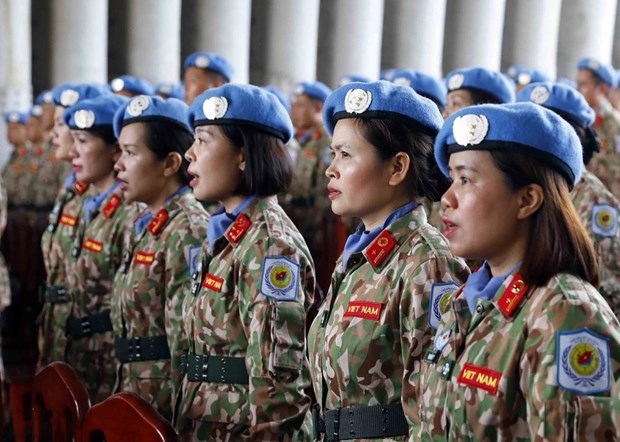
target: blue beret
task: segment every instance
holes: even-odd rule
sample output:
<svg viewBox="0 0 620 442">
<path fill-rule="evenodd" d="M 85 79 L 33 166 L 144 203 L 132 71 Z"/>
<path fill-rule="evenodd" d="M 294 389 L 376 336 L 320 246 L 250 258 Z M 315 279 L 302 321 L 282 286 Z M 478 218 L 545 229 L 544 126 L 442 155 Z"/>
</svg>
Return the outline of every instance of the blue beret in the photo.
<svg viewBox="0 0 620 442">
<path fill-rule="evenodd" d="M 4 114 L 4 119 L 5 123 L 18 123 L 24 125 L 25 125 L 28 118 L 28 113 L 23 112 L 11 111 Z"/>
<path fill-rule="evenodd" d="M 347 118 L 390 119 L 400 120 L 418 127 L 421 131 L 434 136 L 439 130 L 443 123 L 443 119 L 436 104 L 430 100 L 418 94 L 411 88 L 394 84 L 387 81 L 382 80 L 371 83 L 350 83 L 339 88 L 330 95 L 325 103 L 323 111 L 323 118 L 327 131 L 333 135 L 334 128 L 338 120 Z"/>
<path fill-rule="evenodd" d="M 113 125 L 114 117 L 117 110 L 122 106 L 127 103 L 128 98 L 112 94 L 100 96 L 92 99 L 83 100 L 73 106 L 66 109 L 63 114 L 63 118 L 65 122 L 71 129 L 90 130 Z"/>
<path fill-rule="evenodd" d="M 284 106 L 288 113 L 290 113 L 291 109 L 290 101 L 286 95 L 279 89 L 276 87 L 272 85 L 267 85 L 262 88 L 274 94 L 278 99 L 283 106 Z"/>
<path fill-rule="evenodd" d="M 449 92 L 460 89 L 466 89 L 477 90 L 490 95 L 497 99 L 501 103 L 513 103 L 515 98 L 514 85 L 501 73 L 480 67 L 474 67 L 472 68 L 458 69 L 450 72 L 446 78 L 446 84 Z"/>
<path fill-rule="evenodd" d="M 349 83 L 354 82 L 362 82 L 366 83 L 371 82 L 371 78 L 361 75 L 346 75 L 342 77 L 341 77 L 339 81 L 339 86 L 342 86 Z"/>
<path fill-rule="evenodd" d="M 55 106 L 70 107 L 82 100 L 94 98 L 101 95 L 109 95 L 110 93 L 106 86 L 94 83 L 69 84 L 71 83 L 57 87 L 53 91 L 53 101 Z"/>
<path fill-rule="evenodd" d="M 574 80 L 564 77 L 558 77 L 556 80 L 557 83 L 566 85 L 574 89 L 577 89 L 577 84 Z"/>
<path fill-rule="evenodd" d="M 286 143 L 291 139 L 293 132 L 292 122 L 287 111 L 274 94 L 260 87 L 251 85 L 233 84 L 228 84 L 208 90 L 196 97 L 190 107 L 189 118 L 189 123 L 193 128 L 204 125 L 248 125 L 268 133 L 281 139 Z"/>
<path fill-rule="evenodd" d="M 164 98 L 176 98 L 180 100 L 184 100 L 184 88 L 181 82 L 174 83 L 170 82 L 164 82 L 159 84 L 155 87 L 155 91 L 153 95 L 160 94 L 165 96 Z"/>
<path fill-rule="evenodd" d="M 34 104 L 38 105 L 49 104 L 53 104 L 53 94 L 52 90 L 45 90 L 39 94 L 35 99 Z"/>
<path fill-rule="evenodd" d="M 447 98 L 447 89 L 443 82 L 431 76 L 415 70 L 413 69 L 401 69 L 403 70 L 398 70 L 394 73 L 392 82 L 404 86 L 409 86 L 419 94 L 433 100 L 438 106 L 445 107 Z"/>
<path fill-rule="evenodd" d="M 398 69 L 394 68 L 387 68 L 389 69 L 385 69 L 381 70 L 379 78 L 381 80 L 392 81 L 394 77 L 395 71 L 396 73 Z"/>
<path fill-rule="evenodd" d="M 532 68 L 518 65 L 515 65 L 510 67 L 507 71 L 507 73 L 515 83 L 523 86 L 527 85 L 531 83 L 544 82 L 550 81 L 549 77 L 539 69 Z"/>
<path fill-rule="evenodd" d="M 328 96 L 332 91 L 327 85 L 319 81 L 312 82 L 301 82 L 297 84 L 294 88 L 293 92 L 293 96 L 301 95 L 305 95 L 318 100 L 324 102 Z"/>
<path fill-rule="evenodd" d="M 523 102 L 507 104 L 485 104 L 464 108 L 454 113 L 446 120 L 435 141 L 435 157 L 441 171 L 447 176 L 449 175 L 448 160 L 451 153 L 469 150 L 507 150 L 528 154 L 558 171 L 566 179 L 571 189 L 580 177 L 583 165 L 581 143 L 574 129 L 556 113 L 536 104 Z"/>
<path fill-rule="evenodd" d="M 126 90 L 136 95 L 153 95 L 155 91 L 154 87 L 145 79 L 130 75 L 123 75 L 113 79 L 110 83 L 111 92 L 119 92 Z"/>
<path fill-rule="evenodd" d="M 158 96 L 153 96 L 139 95 L 130 99 L 126 104 L 119 108 L 114 118 L 114 132 L 118 139 L 123 127 L 129 124 L 139 122 L 167 121 L 177 125 L 191 133 L 191 128 L 187 125 L 189 107 L 182 101 L 175 98 L 164 99 Z"/>
<path fill-rule="evenodd" d="M 602 63 L 597 60 L 592 58 L 587 57 L 581 59 L 578 64 L 578 69 L 585 69 L 590 71 L 597 75 L 603 82 L 613 88 L 617 86 L 617 77 L 615 72 L 611 65 L 606 64 Z"/>
<path fill-rule="evenodd" d="M 36 117 L 41 117 L 43 114 L 43 110 L 42 106 L 38 104 L 34 104 L 31 108 L 28 115 Z"/>
<path fill-rule="evenodd" d="M 580 125 L 584 128 L 591 126 L 595 119 L 595 113 L 581 93 L 567 85 L 558 83 L 546 82 L 542 83 L 535 83 L 527 86 L 517 95 L 516 102 L 532 102 L 541 105 L 558 113 L 563 117 L 567 117 Z"/>
<path fill-rule="evenodd" d="M 234 72 L 233 67 L 227 59 L 214 53 L 208 52 L 195 52 L 187 57 L 184 62 L 184 68 L 185 70 L 191 67 L 211 70 L 223 76 L 228 81 L 230 81 Z"/>
</svg>

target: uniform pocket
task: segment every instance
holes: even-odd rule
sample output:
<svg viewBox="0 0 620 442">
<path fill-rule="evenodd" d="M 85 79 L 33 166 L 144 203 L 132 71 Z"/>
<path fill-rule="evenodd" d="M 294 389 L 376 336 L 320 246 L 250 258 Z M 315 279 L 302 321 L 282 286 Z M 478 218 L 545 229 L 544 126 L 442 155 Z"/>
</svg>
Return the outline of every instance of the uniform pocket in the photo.
<svg viewBox="0 0 620 442">
<path fill-rule="evenodd" d="M 305 313 L 302 303 L 281 301 L 274 303 L 274 314 L 271 328 L 272 342 L 272 349 L 269 362 L 269 371 L 277 376 L 293 371 L 295 375 L 300 371 L 303 365 L 305 345 Z"/>
<path fill-rule="evenodd" d="M 598 441 L 611 440 L 617 440 L 620 435 L 614 425 L 612 413 L 612 399 L 608 397 L 577 396 L 572 399 L 567 408 L 567 428 L 568 432 L 566 439 L 568 441 L 577 441 L 594 440 Z"/>
</svg>

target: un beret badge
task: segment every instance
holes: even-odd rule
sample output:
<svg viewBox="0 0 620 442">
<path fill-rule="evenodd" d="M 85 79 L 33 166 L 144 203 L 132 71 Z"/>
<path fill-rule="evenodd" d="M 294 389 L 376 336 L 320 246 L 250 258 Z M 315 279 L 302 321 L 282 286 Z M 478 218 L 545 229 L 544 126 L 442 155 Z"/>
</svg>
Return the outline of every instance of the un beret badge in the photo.
<svg viewBox="0 0 620 442">
<path fill-rule="evenodd" d="M 402 86 L 411 87 L 411 83 L 409 79 L 405 77 L 398 77 L 393 80 L 393 82 L 394 84 Z"/>
<path fill-rule="evenodd" d="M 140 115 L 148 108 L 150 103 L 148 97 L 144 95 L 140 95 L 132 99 L 127 107 L 127 113 L 132 116 L 136 117 Z"/>
<path fill-rule="evenodd" d="M 207 119 L 212 120 L 218 119 L 223 117 L 227 111 L 228 105 L 227 99 L 222 96 L 220 97 L 211 97 L 204 101 L 202 108 L 204 114 Z"/>
<path fill-rule="evenodd" d="M 38 117 L 42 115 L 43 113 L 43 108 L 39 105 L 34 105 L 31 110 L 31 114 L 34 116 Z"/>
<path fill-rule="evenodd" d="M 8 117 L 9 122 L 14 123 L 18 122 L 19 120 L 19 115 L 17 112 L 13 112 L 9 114 Z"/>
<path fill-rule="evenodd" d="M 530 83 L 532 78 L 530 74 L 526 72 L 523 72 L 519 74 L 517 80 L 518 84 L 522 85 L 526 85 Z"/>
<path fill-rule="evenodd" d="M 458 73 L 451 76 L 448 81 L 448 88 L 449 90 L 453 90 L 461 88 L 464 82 L 464 75 L 460 73 Z"/>
<path fill-rule="evenodd" d="M 73 89 L 66 89 L 61 93 L 60 98 L 60 104 L 65 107 L 69 107 L 74 105 L 75 104 L 76 104 L 79 99 L 79 92 Z"/>
<path fill-rule="evenodd" d="M 85 109 L 81 109 L 75 112 L 74 117 L 75 125 L 80 129 L 85 129 L 89 128 L 93 126 L 95 121 L 95 115 L 93 111 Z"/>
<path fill-rule="evenodd" d="M 201 68 L 207 68 L 209 65 L 209 59 L 207 56 L 201 55 L 196 58 L 195 63 L 196 67 Z"/>
<path fill-rule="evenodd" d="M 372 94 L 368 91 L 358 88 L 349 90 L 346 95 L 344 100 L 345 110 L 349 113 L 361 114 L 366 111 L 370 105 L 372 100 Z"/>
<path fill-rule="evenodd" d="M 533 103 L 540 104 L 544 103 L 548 100 L 550 96 L 550 92 L 546 87 L 542 85 L 537 85 L 539 86 L 534 87 L 530 94 L 530 99 Z"/>
<path fill-rule="evenodd" d="M 115 92 L 119 92 L 123 90 L 124 88 L 124 80 L 120 78 L 116 78 L 110 83 L 111 89 Z"/>
<path fill-rule="evenodd" d="M 51 91 L 48 91 L 44 93 L 43 98 L 44 103 L 52 103 L 53 99 L 53 95 Z"/>
<path fill-rule="evenodd" d="M 476 145 L 482 142 L 486 136 L 488 131 L 488 119 L 483 115 L 467 114 L 456 118 L 453 124 L 453 135 L 457 144 L 463 146 L 472 145 Z"/>
<path fill-rule="evenodd" d="M 591 70 L 598 70 L 600 67 L 600 65 L 596 60 L 590 59 L 587 64 L 588 66 Z"/>
</svg>

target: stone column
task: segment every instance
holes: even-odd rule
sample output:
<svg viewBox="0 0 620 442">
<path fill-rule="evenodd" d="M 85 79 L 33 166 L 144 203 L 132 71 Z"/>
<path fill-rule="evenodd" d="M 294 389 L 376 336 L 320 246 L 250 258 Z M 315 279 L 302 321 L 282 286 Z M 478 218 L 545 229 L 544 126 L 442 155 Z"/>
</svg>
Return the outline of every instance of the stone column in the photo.
<svg viewBox="0 0 620 442">
<path fill-rule="evenodd" d="M 52 73 L 51 77 L 53 86 L 68 82 L 107 82 L 108 0 L 54 0 L 52 4 L 51 29 Z"/>
</svg>

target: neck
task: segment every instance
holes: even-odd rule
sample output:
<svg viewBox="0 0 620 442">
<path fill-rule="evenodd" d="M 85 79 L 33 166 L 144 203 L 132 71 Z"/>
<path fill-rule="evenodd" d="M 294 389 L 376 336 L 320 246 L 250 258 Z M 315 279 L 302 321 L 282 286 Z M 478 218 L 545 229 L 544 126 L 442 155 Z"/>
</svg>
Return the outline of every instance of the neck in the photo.
<svg viewBox="0 0 620 442">
<path fill-rule="evenodd" d="M 227 213 L 232 213 L 247 197 L 248 196 L 241 195 L 239 196 L 231 196 L 228 198 L 221 200 L 221 202 L 224 206 Z"/>
<path fill-rule="evenodd" d="M 367 230 L 371 230 L 382 225 L 388 217 L 391 214 L 399 208 L 413 200 L 411 197 L 403 196 L 392 200 L 391 201 L 378 210 L 360 217 L 366 231 Z"/>
<path fill-rule="evenodd" d="M 97 193 L 101 193 L 106 191 L 107 190 L 115 183 L 116 179 L 115 174 L 112 172 L 104 178 L 95 182 L 91 183 L 95 188 L 97 191 Z"/>
<path fill-rule="evenodd" d="M 501 253 L 487 260 L 491 271 L 492 276 L 504 275 L 516 266 L 519 262 L 523 260 L 526 255 L 528 239 L 528 234 L 523 234 L 519 235 L 517 232 L 517 239 L 511 244 L 506 247 L 503 247 Z"/>
<path fill-rule="evenodd" d="M 170 180 L 165 184 L 157 195 L 153 200 L 149 201 L 144 201 L 147 205 L 149 209 L 153 213 L 157 213 L 164 205 L 168 197 L 173 194 L 181 188 L 182 184 L 176 180 Z"/>
</svg>

